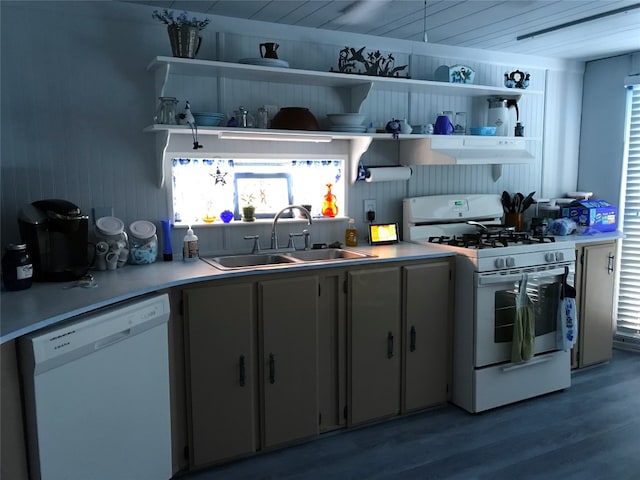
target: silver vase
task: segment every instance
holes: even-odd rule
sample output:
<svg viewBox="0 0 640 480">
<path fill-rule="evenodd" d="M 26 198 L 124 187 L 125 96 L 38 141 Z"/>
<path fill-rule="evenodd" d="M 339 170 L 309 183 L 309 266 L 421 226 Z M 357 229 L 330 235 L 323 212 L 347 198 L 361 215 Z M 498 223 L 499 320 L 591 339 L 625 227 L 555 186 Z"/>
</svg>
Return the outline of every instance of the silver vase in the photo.
<svg viewBox="0 0 640 480">
<path fill-rule="evenodd" d="M 175 25 L 168 25 L 168 32 L 173 54 L 174 57 L 189 58 L 195 58 L 199 50 L 202 39 L 199 34 L 199 29 L 196 27 L 183 25 L 179 26 Z"/>
</svg>

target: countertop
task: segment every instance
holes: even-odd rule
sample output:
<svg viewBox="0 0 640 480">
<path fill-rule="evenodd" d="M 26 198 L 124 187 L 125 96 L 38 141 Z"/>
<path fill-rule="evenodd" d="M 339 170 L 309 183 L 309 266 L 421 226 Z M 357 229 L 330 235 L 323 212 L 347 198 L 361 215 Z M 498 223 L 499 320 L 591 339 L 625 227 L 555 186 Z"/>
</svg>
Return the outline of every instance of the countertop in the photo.
<svg viewBox="0 0 640 480">
<path fill-rule="evenodd" d="M 575 234 L 564 236 L 554 236 L 556 242 L 566 241 L 570 241 L 578 244 L 598 242 L 621 239 L 624 238 L 624 233 L 617 231 L 611 232 L 588 234 L 590 235 Z"/>
<path fill-rule="evenodd" d="M 352 249 L 375 255 L 377 257 L 341 261 L 332 263 L 315 264 L 311 263 L 291 265 L 271 266 L 267 269 L 232 271 L 219 270 L 200 260 L 190 263 L 180 261 L 166 262 L 161 261 L 148 265 L 127 265 L 114 271 L 100 272 L 92 272 L 98 286 L 94 288 L 67 288 L 70 282 L 34 282 L 31 288 L 16 292 L 2 291 L 0 298 L 0 343 L 4 343 L 26 334 L 88 312 L 153 292 L 173 287 L 222 278 L 266 274 L 285 270 L 296 271 L 308 269 L 325 268 L 381 262 L 424 259 L 451 256 L 455 253 L 421 245 L 401 242 L 395 245 L 381 246 L 360 246 Z"/>
</svg>

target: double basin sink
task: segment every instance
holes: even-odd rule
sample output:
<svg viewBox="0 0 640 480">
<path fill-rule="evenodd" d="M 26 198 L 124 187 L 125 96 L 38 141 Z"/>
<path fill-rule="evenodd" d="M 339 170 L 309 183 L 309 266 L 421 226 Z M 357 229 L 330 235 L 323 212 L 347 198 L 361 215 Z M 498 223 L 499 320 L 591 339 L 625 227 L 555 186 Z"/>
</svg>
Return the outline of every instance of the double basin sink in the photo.
<svg viewBox="0 0 640 480">
<path fill-rule="evenodd" d="M 347 260 L 369 258 L 375 257 L 375 255 L 349 250 L 337 248 L 326 248 L 328 249 L 305 250 L 286 252 L 263 253 L 236 255 L 209 257 L 201 258 L 206 262 L 215 267 L 222 270 L 230 270 L 252 268 L 256 268 L 289 264 L 302 264 L 310 262 L 336 262 Z"/>
</svg>

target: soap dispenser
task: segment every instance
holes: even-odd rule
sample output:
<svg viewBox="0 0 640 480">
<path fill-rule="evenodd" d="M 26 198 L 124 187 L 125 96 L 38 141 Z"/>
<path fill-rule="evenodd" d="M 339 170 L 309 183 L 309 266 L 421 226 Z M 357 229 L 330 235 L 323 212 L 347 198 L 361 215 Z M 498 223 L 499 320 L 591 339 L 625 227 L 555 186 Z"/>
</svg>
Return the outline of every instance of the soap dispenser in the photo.
<svg viewBox="0 0 640 480">
<path fill-rule="evenodd" d="M 197 261 L 199 257 L 199 253 L 198 238 L 194 233 L 194 232 L 190 225 L 184 238 L 183 245 L 183 260 L 186 262 L 193 262 Z"/>
</svg>

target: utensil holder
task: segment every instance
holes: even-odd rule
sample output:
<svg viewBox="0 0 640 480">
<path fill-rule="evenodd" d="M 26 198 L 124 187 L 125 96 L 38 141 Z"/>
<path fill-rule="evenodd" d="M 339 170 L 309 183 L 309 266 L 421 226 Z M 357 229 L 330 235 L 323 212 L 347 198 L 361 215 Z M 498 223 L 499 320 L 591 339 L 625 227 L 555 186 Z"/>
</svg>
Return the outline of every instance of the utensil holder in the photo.
<svg viewBox="0 0 640 480">
<path fill-rule="evenodd" d="M 516 231 L 524 231 L 524 213 L 519 213 L 510 212 L 505 214 L 505 225 L 515 227 Z"/>
</svg>

